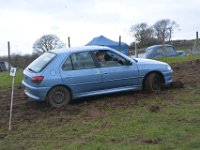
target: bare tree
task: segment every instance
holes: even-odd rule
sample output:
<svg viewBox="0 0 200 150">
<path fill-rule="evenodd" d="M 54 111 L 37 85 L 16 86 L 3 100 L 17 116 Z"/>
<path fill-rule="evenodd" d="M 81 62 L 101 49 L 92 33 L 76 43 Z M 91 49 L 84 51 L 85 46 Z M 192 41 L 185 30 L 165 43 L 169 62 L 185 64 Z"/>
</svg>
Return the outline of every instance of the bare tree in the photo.
<svg viewBox="0 0 200 150">
<path fill-rule="evenodd" d="M 145 46 L 151 43 L 153 42 L 151 41 L 155 41 L 154 38 L 154 32 L 153 28 L 147 25 L 147 23 L 141 23 L 139 24 L 133 25 L 130 30 L 131 33 L 134 38 L 135 36 L 136 41 L 141 45 L 139 46 Z"/>
<path fill-rule="evenodd" d="M 172 21 L 169 19 L 163 19 L 158 21 L 152 26 L 154 27 L 155 35 L 157 38 L 161 43 L 165 43 L 165 42 L 168 38 L 170 43 L 171 40 L 171 37 L 175 29 L 178 28 L 179 25 L 174 21 Z"/>
<path fill-rule="evenodd" d="M 39 54 L 41 54 L 47 51 L 53 50 L 58 48 L 62 48 L 66 46 L 66 44 L 61 41 L 56 35 L 52 34 L 47 34 L 49 35 L 44 35 L 37 40 L 33 45 L 33 52 Z"/>
</svg>

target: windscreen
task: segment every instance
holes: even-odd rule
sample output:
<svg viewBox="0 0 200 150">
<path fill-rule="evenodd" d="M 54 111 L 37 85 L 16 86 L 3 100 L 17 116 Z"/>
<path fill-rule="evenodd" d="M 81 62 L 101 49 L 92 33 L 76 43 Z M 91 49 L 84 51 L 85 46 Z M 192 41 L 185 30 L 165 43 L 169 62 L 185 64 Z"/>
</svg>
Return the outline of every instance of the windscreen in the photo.
<svg viewBox="0 0 200 150">
<path fill-rule="evenodd" d="M 28 69 L 33 72 L 39 72 L 43 70 L 54 58 L 56 55 L 57 54 L 48 52 L 46 53 L 45 53 L 40 56 L 35 60 L 28 66 Z"/>
</svg>

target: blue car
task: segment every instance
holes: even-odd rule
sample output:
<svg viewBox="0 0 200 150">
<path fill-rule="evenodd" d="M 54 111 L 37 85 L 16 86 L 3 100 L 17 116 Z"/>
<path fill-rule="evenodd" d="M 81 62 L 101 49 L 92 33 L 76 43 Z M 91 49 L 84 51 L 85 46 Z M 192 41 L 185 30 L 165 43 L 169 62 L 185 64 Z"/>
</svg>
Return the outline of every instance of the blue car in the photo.
<svg viewBox="0 0 200 150">
<path fill-rule="evenodd" d="M 102 46 L 84 46 L 73 48 L 56 50 L 45 53 L 32 62 L 24 71 L 24 78 L 22 82 L 25 87 L 25 94 L 33 100 L 39 101 L 46 100 L 52 107 L 60 107 L 66 105 L 72 100 L 82 97 L 112 93 L 132 90 L 132 91 L 144 89 L 146 90 L 153 91 L 161 90 L 162 86 L 171 84 L 173 71 L 169 65 L 165 63 L 153 60 L 143 59 L 133 59 L 120 52 L 110 48 Z"/>
<path fill-rule="evenodd" d="M 139 54 L 139 58 L 153 59 L 163 57 L 169 57 L 180 56 L 184 56 L 187 54 L 184 51 L 180 50 L 176 50 L 175 47 L 169 44 L 164 44 L 166 45 L 155 45 L 148 47 L 145 51 L 145 53 Z"/>
</svg>

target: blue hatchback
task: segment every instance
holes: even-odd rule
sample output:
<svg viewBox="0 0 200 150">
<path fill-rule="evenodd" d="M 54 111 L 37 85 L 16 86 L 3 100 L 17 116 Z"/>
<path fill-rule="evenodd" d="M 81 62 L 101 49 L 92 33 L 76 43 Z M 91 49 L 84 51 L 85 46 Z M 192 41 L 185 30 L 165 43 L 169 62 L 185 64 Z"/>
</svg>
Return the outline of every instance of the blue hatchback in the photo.
<svg viewBox="0 0 200 150">
<path fill-rule="evenodd" d="M 162 86 L 172 84 L 172 75 L 173 71 L 169 65 L 165 63 L 153 60 L 131 58 L 115 50 L 104 46 L 85 46 L 73 48 L 56 50 L 44 53 L 29 65 L 24 71 L 24 78 L 22 82 L 25 87 L 25 94 L 33 100 L 45 100 L 54 107 L 60 107 L 66 105 L 73 99 L 89 96 L 125 91 L 134 90 L 139 90 L 143 89 L 151 91 L 160 90 Z"/>
</svg>

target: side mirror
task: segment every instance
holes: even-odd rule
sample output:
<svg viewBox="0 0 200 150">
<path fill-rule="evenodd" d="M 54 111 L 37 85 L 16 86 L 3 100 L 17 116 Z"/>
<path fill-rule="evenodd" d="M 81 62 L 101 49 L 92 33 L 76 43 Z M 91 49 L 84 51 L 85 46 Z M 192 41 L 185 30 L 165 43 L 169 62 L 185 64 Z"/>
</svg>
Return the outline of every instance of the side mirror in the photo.
<svg viewBox="0 0 200 150">
<path fill-rule="evenodd" d="M 130 60 L 126 60 L 126 65 L 130 66 L 131 64 L 132 66 L 132 62 Z"/>
</svg>

